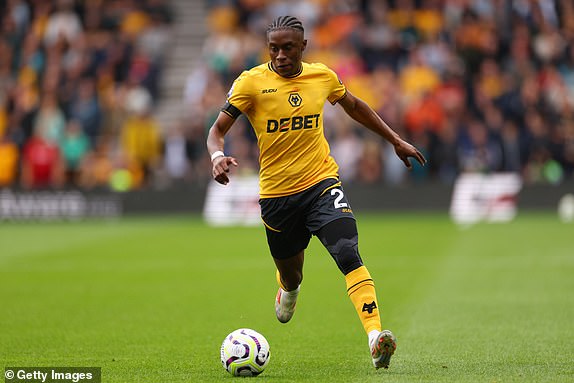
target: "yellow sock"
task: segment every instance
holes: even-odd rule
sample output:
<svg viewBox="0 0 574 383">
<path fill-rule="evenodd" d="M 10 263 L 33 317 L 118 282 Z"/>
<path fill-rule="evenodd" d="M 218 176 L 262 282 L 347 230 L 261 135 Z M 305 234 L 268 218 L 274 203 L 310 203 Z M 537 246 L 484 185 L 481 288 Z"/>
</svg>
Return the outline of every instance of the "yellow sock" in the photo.
<svg viewBox="0 0 574 383">
<path fill-rule="evenodd" d="M 345 277 L 347 288 L 347 292 L 355 308 L 367 334 L 374 330 L 381 331 L 381 325 L 374 283 L 366 267 L 362 266 L 347 274 Z"/>
<path fill-rule="evenodd" d="M 281 281 L 280 273 L 277 269 L 276 271 L 276 278 L 277 282 L 281 288 L 285 291 L 287 291 L 285 287 Z"/>
</svg>

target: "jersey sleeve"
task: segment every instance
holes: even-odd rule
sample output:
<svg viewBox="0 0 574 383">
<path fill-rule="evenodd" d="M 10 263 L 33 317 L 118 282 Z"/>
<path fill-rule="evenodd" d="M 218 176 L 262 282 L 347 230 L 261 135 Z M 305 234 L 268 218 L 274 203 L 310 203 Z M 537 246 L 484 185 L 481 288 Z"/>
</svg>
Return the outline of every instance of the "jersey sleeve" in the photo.
<svg viewBox="0 0 574 383">
<path fill-rule="evenodd" d="M 327 98 L 330 103 L 334 105 L 345 96 L 347 91 L 346 88 L 333 70 L 327 68 L 327 74 L 329 78 L 330 92 Z"/>
<path fill-rule="evenodd" d="M 234 114 L 241 113 L 246 113 L 251 107 L 251 99 L 249 83 L 249 77 L 246 72 L 243 72 L 233 83 L 227 95 L 227 101 L 225 106 L 222 111 L 229 114 L 234 118 L 238 117 L 238 115 L 231 115 L 229 111 L 234 111 Z"/>
</svg>

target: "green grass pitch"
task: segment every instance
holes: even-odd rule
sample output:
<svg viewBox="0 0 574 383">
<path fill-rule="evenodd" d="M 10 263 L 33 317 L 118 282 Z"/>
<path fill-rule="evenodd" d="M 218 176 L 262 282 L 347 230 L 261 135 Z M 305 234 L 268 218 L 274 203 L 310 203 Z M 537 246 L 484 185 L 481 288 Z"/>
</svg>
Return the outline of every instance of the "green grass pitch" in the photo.
<svg viewBox="0 0 574 383">
<path fill-rule="evenodd" d="M 554 213 L 521 214 L 510 224 L 482 224 L 459 230 L 444 214 L 359 215 L 360 251 L 376 283 L 384 327 L 392 329 L 398 338 L 398 348 L 388 371 L 373 369 L 363 329 L 346 294 L 343 277 L 316 238 L 307 251 L 304 281 L 296 314 L 290 323 L 282 325 L 275 318 L 273 304 L 276 288 L 274 269 L 262 228 L 209 228 L 197 217 L 130 218 L 117 221 L 95 221 L 72 223 L 0 223 L 0 366 L 93 366 L 102 368 L 102 382 L 231 382 L 235 379 L 222 369 L 218 352 L 223 338 L 235 328 L 250 327 L 264 334 L 270 342 L 272 356 L 266 371 L 253 381 L 272 382 L 574 382 L 574 224 L 562 224 Z"/>
</svg>

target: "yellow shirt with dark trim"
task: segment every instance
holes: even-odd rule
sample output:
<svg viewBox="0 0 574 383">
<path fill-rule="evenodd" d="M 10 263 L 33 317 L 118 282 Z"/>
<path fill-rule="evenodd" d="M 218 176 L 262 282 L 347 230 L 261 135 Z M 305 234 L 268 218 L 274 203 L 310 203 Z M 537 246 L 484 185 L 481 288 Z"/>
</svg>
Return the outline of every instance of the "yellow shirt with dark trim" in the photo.
<svg viewBox="0 0 574 383">
<path fill-rule="evenodd" d="M 235 81 L 228 95 L 228 102 L 247 116 L 258 138 L 260 171 L 259 178 L 261 198 L 279 197 L 298 193 L 325 179 L 338 177 L 338 166 L 330 154 L 330 148 L 324 135 L 323 122 L 323 109 L 326 101 L 334 104 L 345 96 L 346 89 L 335 73 L 323 64 L 315 63 L 303 63 L 301 71 L 292 77 L 284 78 L 275 72 L 270 63 L 265 63 L 241 74 Z"/>
</svg>

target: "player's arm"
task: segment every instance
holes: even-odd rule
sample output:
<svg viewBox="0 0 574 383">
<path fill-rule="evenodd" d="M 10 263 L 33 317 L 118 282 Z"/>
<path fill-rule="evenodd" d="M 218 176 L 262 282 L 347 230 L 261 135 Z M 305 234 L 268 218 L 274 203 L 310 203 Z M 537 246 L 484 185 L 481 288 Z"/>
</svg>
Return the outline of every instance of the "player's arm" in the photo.
<svg viewBox="0 0 574 383">
<path fill-rule="evenodd" d="M 408 157 L 413 157 L 423 166 L 426 162 L 424 156 L 412 145 L 401 138 L 398 133 L 391 129 L 373 109 L 361 99 L 354 96 L 347 90 L 346 95 L 338 102 L 349 116 L 372 131 L 380 135 L 392 144 L 398 157 L 401 159 L 408 168 L 412 167 Z"/>
<path fill-rule="evenodd" d="M 235 158 L 224 154 L 224 137 L 235 121 L 235 118 L 224 112 L 220 112 L 216 120 L 209 130 L 207 138 L 207 148 L 212 160 L 212 175 L 215 180 L 221 184 L 226 185 L 229 181 L 228 174 L 230 170 L 230 165 L 238 166 L 238 163 Z"/>
</svg>

